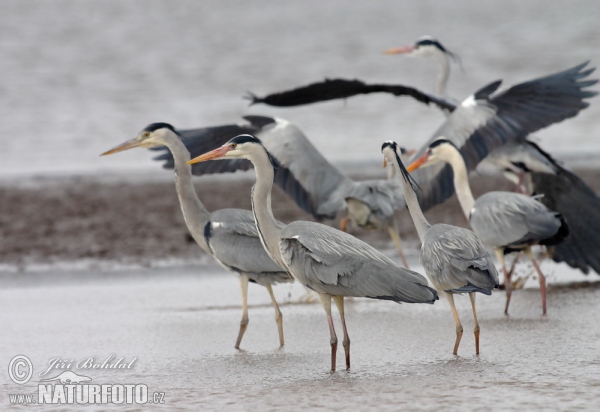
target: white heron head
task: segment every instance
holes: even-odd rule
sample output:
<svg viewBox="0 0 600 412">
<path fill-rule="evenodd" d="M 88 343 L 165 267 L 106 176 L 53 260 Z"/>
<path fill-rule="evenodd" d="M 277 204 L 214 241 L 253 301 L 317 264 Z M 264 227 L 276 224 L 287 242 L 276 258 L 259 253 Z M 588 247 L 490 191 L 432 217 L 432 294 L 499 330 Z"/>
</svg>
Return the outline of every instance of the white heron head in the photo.
<svg viewBox="0 0 600 412">
<path fill-rule="evenodd" d="M 166 139 L 174 134 L 178 135 L 173 126 L 167 123 L 152 123 L 139 132 L 136 137 L 121 144 L 101 154 L 103 156 L 112 154 L 137 147 L 148 148 L 162 146 L 166 144 Z"/>
<path fill-rule="evenodd" d="M 406 169 L 410 172 L 417 169 L 420 167 L 424 167 L 442 163 L 450 163 L 455 155 L 462 156 L 454 143 L 444 138 L 439 138 L 429 145 L 426 152 L 420 157 L 412 162 Z"/>
<path fill-rule="evenodd" d="M 425 57 L 438 56 L 443 56 L 445 55 L 449 57 L 454 61 L 460 63 L 460 59 L 459 56 L 452 52 L 442 45 L 440 41 L 430 36 L 423 36 L 416 41 L 413 45 L 403 46 L 389 49 L 384 52 L 386 54 L 401 54 L 409 56 Z"/>
<path fill-rule="evenodd" d="M 247 134 L 242 134 L 231 139 L 226 143 L 220 147 L 197 157 L 189 161 L 188 164 L 198 163 L 211 160 L 226 159 L 245 159 L 252 160 L 252 158 L 266 154 L 273 167 L 277 168 L 280 166 L 277 160 L 271 155 L 258 138 Z"/>
</svg>

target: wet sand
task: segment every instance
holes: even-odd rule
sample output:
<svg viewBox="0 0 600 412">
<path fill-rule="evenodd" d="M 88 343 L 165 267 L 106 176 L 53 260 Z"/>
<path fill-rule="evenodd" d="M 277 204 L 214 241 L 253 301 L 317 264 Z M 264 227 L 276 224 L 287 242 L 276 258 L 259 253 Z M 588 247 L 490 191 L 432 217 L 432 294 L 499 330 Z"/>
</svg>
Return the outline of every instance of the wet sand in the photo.
<svg viewBox="0 0 600 412">
<path fill-rule="evenodd" d="M 600 283 L 581 284 L 577 287 L 551 287 L 548 292 L 549 316 L 541 317 L 539 291 L 531 288 L 514 293 L 510 317 L 503 316 L 504 292 L 477 297 L 481 329 L 481 356 L 475 357 L 470 304 L 466 297 L 456 299 L 465 330 L 458 357 L 452 355 L 455 332 L 448 304 L 443 300 L 433 305 L 412 305 L 361 299 L 347 302 L 347 321 L 352 343 L 352 369 L 329 373 L 329 337 L 324 312 L 319 304 L 292 304 L 304 291 L 297 285 L 278 286 L 274 291 L 282 305 L 286 345 L 279 350 L 274 314 L 266 290 L 253 284 L 249 289 L 250 323 L 240 351 L 233 348 L 241 315 L 236 277 L 211 264 L 191 268 L 149 269 L 71 274 L 65 271 L 1 276 L 0 349 L 4 366 L 16 354 L 28 355 L 34 366 L 34 379 L 24 386 L 9 382 L 5 373 L 0 374 L 2 410 L 9 409 L 6 394 L 32 393 L 52 357 L 79 360 L 93 356 L 101 360 L 111 355 L 127 359 L 138 358 L 132 370 L 74 370 L 93 379 L 95 383 L 144 383 L 153 391 L 165 392 L 165 404 L 152 408 L 158 410 L 313 410 L 317 409 L 358 410 L 516 410 L 599 410 L 600 398 L 598 341 L 600 334 L 597 312 Z M 105 406 L 89 409 L 146 410 L 151 406 Z M 343 350 L 339 347 L 338 364 L 343 367 Z M 336 318 L 336 327 L 340 335 L 342 330 Z M 56 376 L 61 370 L 55 370 L 47 376 Z"/>
<path fill-rule="evenodd" d="M 140 180 L 128 178 L 127 173 L 105 176 L 65 177 L 46 177 L 30 178 L 18 185 L 5 180 L 0 183 L 0 263 L 5 267 L 27 270 L 36 265 L 53 265 L 57 263 L 91 261 L 104 268 L 109 264 L 150 266 L 158 261 L 205 262 L 207 258 L 188 235 L 182 216 L 171 173 L 157 171 L 156 175 Z M 203 178 L 196 181 L 197 192 L 209 210 L 231 207 L 250 209 L 250 192 L 253 181 L 252 174 L 231 175 L 227 179 Z M 273 196 L 274 215 L 284 222 L 296 220 L 312 220 L 311 216 L 301 210 L 276 187 Z M 427 212 L 427 217 L 433 222 L 467 226 L 456 199 L 453 198 Z M 350 232 L 380 249 L 393 249 L 386 232 L 354 229 Z M 511 190 L 511 185 L 502 178 L 476 177 L 471 178 L 475 194 L 494 189 Z M 400 214 L 399 228 L 408 249 L 418 247 L 418 240 L 409 214 L 405 211 Z M 600 192 L 600 172 L 593 170 L 579 170 L 581 177 L 596 190 Z M 362 178 L 382 177 L 378 174 Z M 326 222 L 337 226 L 338 222 Z"/>
</svg>

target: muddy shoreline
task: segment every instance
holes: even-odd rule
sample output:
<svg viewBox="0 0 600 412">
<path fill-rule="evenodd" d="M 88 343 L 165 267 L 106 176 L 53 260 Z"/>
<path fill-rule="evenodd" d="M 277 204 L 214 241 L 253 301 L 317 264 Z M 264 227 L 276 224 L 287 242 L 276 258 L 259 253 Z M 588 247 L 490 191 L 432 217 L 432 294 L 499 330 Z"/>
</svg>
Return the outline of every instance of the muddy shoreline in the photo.
<svg viewBox="0 0 600 412">
<path fill-rule="evenodd" d="M 136 264 L 147 265 L 154 261 L 173 259 L 185 261 L 198 260 L 204 254 L 189 237 L 182 216 L 173 181 L 168 179 L 169 171 L 163 179 L 146 181 L 133 181 L 117 177 L 110 179 L 94 176 L 78 176 L 55 178 L 44 178 L 43 184 L 17 185 L 5 181 L 0 184 L 0 263 L 25 270 L 31 264 L 49 264 L 87 259 L 110 261 L 122 264 Z M 208 210 L 231 207 L 250 209 L 251 174 L 240 174 L 238 179 L 197 178 L 196 189 Z M 312 220 L 311 216 L 299 209 L 279 188 L 274 188 L 273 207 L 276 217 L 285 222 L 296 220 Z M 427 212 L 430 221 L 466 225 L 455 197 Z M 473 189 L 476 194 L 495 189 L 510 190 L 512 185 L 500 177 L 495 178 L 475 176 L 471 179 Z M 354 229 L 350 232 L 380 249 L 393 248 L 386 234 L 381 231 L 367 231 Z M 407 248 L 416 248 L 418 240 L 408 212 L 400 213 L 400 231 Z M 600 172 L 586 169 L 576 172 L 597 191 L 600 190 Z M 337 225 L 338 221 L 325 223 Z"/>
</svg>

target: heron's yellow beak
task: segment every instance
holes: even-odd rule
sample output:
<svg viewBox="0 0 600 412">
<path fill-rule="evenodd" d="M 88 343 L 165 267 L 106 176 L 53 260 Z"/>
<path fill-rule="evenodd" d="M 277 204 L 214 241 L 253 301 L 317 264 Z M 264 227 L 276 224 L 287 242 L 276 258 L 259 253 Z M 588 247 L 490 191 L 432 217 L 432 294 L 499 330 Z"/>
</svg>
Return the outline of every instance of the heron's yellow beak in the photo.
<svg viewBox="0 0 600 412">
<path fill-rule="evenodd" d="M 387 160 L 384 156 L 383 165 L 383 167 L 381 168 L 385 169 L 387 165 Z"/>
<path fill-rule="evenodd" d="M 187 162 L 187 164 L 192 164 L 218 159 L 226 155 L 226 153 L 232 150 L 230 146 L 226 145 L 206 153 L 195 158 Z"/>
<path fill-rule="evenodd" d="M 415 48 L 412 44 L 411 46 L 406 46 L 394 48 L 391 48 L 385 51 L 384 54 L 404 54 L 412 52 Z"/>
<path fill-rule="evenodd" d="M 428 161 L 429 157 L 429 153 L 425 153 L 425 154 L 416 160 L 411 164 L 407 167 L 407 172 L 411 172 L 417 169 L 422 165 Z"/>
<path fill-rule="evenodd" d="M 101 154 L 100 156 L 103 156 L 112 154 L 140 146 L 141 142 L 139 138 L 137 137 L 133 139 L 132 139 L 121 144 Z"/>
</svg>

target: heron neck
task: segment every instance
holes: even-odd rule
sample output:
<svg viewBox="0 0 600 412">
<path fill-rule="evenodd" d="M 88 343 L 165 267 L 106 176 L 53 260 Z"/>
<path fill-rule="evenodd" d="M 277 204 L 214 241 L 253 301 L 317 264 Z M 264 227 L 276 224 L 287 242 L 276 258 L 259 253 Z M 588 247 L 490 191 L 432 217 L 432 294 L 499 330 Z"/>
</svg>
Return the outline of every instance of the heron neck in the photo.
<svg viewBox="0 0 600 412">
<path fill-rule="evenodd" d="M 450 62 L 449 58 L 447 54 L 442 52 L 436 53 L 436 57 L 440 66 L 440 71 L 437 77 L 434 90 L 438 94 L 444 96 L 446 95 L 446 89 L 450 73 Z"/>
<path fill-rule="evenodd" d="M 406 203 L 421 242 L 423 242 L 426 233 L 431 226 L 426 219 L 418 202 L 418 199 L 415 192 L 407 180 L 402 173 L 398 164 L 397 161 L 393 161 L 395 173 L 399 177 L 402 187 Z"/>
<path fill-rule="evenodd" d="M 199 199 L 195 190 L 192 180 L 191 166 L 187 164 L 191 157 L 189 152 L 178 136 L 174 134 L 169 134 L 165 139 L 165 144 L 172 154 L 174 159 L 175 182 L 177 192 L 185 222 L 190 233 L 203 250 L 210 252 L 204 233 L 205 226 L 210 220 L 210 214 Z"/>
<path fill-rule="evenodd" d="M 256 181 L 252 191 L 252 208 L 258 233 L 261 241 L 267 252 L 271 258 L 284 267 L 279 249 L 280 228 L 278 226 L 272 211 L 272 205 L 271 194 L 274 178 L 274 170 L 266 152 L 263 149 L 252 155 L 251 160 L 254 166 L 256 177 Z"/>
<path fill-rule="evenodd" d="M 460 204 L 466 219 L 468 220 L 475 201 L 469 184 L 467 167 L 462 156 L 459 151 L 455 149 L 450 154 L 447 160 L 453 169 L 454 179 L 453 177 L 455 190 Z"/>
</svg>

